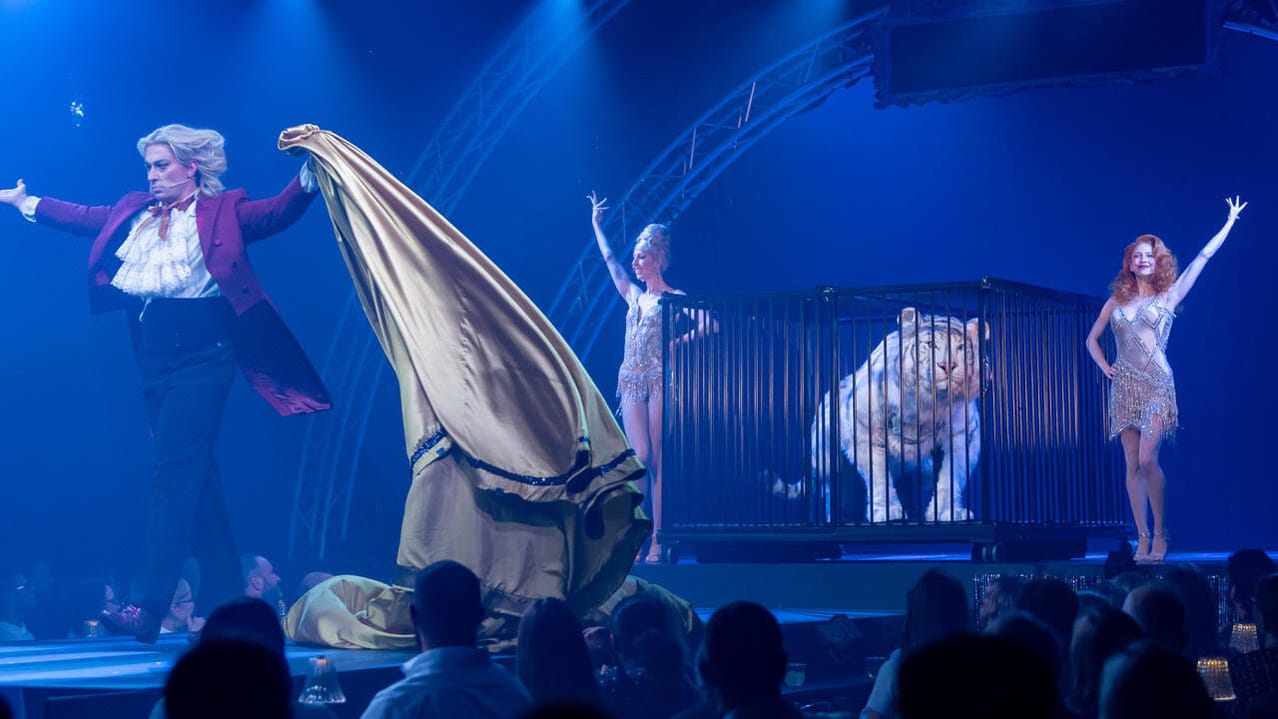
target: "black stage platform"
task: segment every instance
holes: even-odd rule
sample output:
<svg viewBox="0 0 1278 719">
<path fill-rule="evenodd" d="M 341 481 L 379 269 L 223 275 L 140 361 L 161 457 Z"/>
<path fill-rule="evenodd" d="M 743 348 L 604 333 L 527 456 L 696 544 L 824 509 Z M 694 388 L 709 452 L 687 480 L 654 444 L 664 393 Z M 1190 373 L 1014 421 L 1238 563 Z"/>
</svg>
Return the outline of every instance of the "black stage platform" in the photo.
<svg viewBox="0 0 1278 719">
<path fill-rule="evenodd" d="M 1206 575 L 1220 592 L 1228 591 L 1225 582 L 1227 553 L 1172 552 L 1162 564 L 1117 565 L 1109 559 L 1110 544 L 1101 544 L 1079 559 L 1000 563 L 973 561 L 969 545 L 942 547 L 902 545 L 873 551 L 858 546 L 838 558 L 798 562 L 697 562 L 695 558 L 683 558 L 677 563 L 635 565 L 631 574 L 664 586 L 699 607 L 716 607 L 737 599 L 749 599 L 773 608 L 819 608 L 840 607 L 857 612 L 901 612 L 906 591 L 925 571 L 935 568 L 946 572 L 968 585 L 972 602 L 976 606 L 990 577 L 1009 573 L 1026 578 L 1057 577 L 1067 580 L 1076 590 L 1085 590 L 1104 580 L 1108 574 L 1126 569 L 1158 575 L 1174 564 L 1191 563 Z"/>
<path fill-rule="evenodd" d="M 1118 572 L 1131 571 L 1159 577 L 1172 566 L 1189 563 L 1205 574 L 1217 593 L 1222 623 L 1228 622 L 1226 553 L 1173 553 L 1161 564 L 1138 564 L 1114 561 L 1108 551 L 1117 548 L 1113 542 L 1094 542 L 1093 551 L 1078 559 L 1011 563 L 974 562 L 970 545 L 931 546 L 913 545 L 880 546 L 848 545 L 838 559 L 777 563 L 741 563 L 699 562 L 687 557 L 674 564 L 635 565 L 631 574 L 666 587 L 699 607 L 716 607 L 743 598 L 770 606 L 781 621 L 790 658 L 807 664 L 807 684 L 791 691 L 799 703 L 833 710 L 861 708 L 869 692 L 877 665 L 900 643 L 906 592 L 923 573 L 936 568 L 963 582 L 969 589 L 969 603 L 975 613 L 991 578 L 1012 574 L 1028 580 L 1049 577 L 1064 579 L 1078 592 L 1093 588 Z"/>
<path fill-rule="evenodd" d="M 636 565 L 632 574 L 664 586 L 690 601 L 705 619 L 717 607 L 736 599 L 748 599 L 770 606 L 781 622 L 790 659 L 804 666 L 791 674 L 787 692 L 800 704 L 835 710 L 860 706 L 868 694 L 876 666 L 899 642 L 905 591 L 927 569 L 938 568 L 967 583 L 975 608 L 989 578 L 1002 574 L 1062 577 L 1082 591 L 1105 579 L 1106 555 L 1092 553 L 1081 559 L 1033 563 L 997 564 L 972 561 L 970 551 L 919 551 L 919 547 L 903 547 L 897 552 L 843 554 L 839 559 L 796 563 L 699 563 L 688 557 L 673 565 Z M 21 719 L 77 719 L 81 717 L 145 717 L 160 692 L 169 669 L 189 644 L 185 635 L 164 635 L 154 647 L 123 639 L 69 640 L 0 644 L 0 691 Z M 312 657 L 326 655 L 337 668 L 348 703 L 332 707 L 340 717 L 358 717 L 373 693 L 402 676 L 398 668 L 413 652 L 325 649 L 289 645 L 287 655 L 299 693 Z M 1226 555 L 1177 553 L 1164 565 L 1143 565 L 1136 570 L 1156 574 L 1175 563 L 1192 562 L 1208 575 L 1220 593 L 1228 590 L 1223 579 Z"/>
</svg>

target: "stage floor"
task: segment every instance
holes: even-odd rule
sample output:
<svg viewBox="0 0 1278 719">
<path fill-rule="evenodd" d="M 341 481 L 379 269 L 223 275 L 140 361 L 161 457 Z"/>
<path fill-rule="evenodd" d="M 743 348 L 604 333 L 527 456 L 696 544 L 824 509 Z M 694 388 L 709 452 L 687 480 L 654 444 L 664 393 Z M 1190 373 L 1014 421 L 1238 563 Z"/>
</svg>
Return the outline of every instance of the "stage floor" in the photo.
<svg viewBox="0 0 1278 719">
<path fill-rule="evenodd" d="M 190 646 L 186 634 L 162 635 L 155 645 L 145 645 L 131 638 L 18 642 L 0 644 L 0 693 L 14 710 L 16 719 L 75 719 L 92 716 L 147 716 L 151 706 L 161 694 L 170 669 Z M 345 650 L 288 645 L 285 653 L 298 692 L 307 674 L 311 657 L 327 656 L 338 670 L 349 704 L 334 707 L 339 717 L 358 716 L 374 692 L 402 677 L 399 666 L 416 653 L 412 651 Z"/>
<path fill-rule="evenodd" d="M 131 638 L 115 638 L 22 642 L 0 644 L 0 686 L 21 686 L 46 688 L 69 687 L 86 690 L 114 691 L 161 688 L 169 670 L 189 645 L 186 634 L 161 635 L 156 645 L 145 645 Z M 291 674 L 305 676 L 311 657 L 326 656 L 343 672 L 395 668 L 414 655 L 413 651 L 343 650 L 289 645 L 286 652 Z"/>
</svg>

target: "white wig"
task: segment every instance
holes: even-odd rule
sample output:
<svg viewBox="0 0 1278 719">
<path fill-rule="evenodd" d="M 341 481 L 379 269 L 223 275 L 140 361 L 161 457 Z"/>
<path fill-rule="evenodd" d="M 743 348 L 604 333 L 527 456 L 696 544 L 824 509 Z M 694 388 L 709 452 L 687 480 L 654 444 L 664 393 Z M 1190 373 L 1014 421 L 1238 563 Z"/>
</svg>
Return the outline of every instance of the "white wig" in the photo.
<svg viewBox="0 0 1278 719">
<path fill-rule="evenodd" d="M 138 152 L 144 156 L 147 146 L 162 144 L 170 148 L 178 162 L 186 166 L 196 163 L 198 174 L 197 186 L 204 196 L 215 197 L 225 189 L 219 178 L 226 171 L 227 167 L 223 136 L 216 131 L 208 129 L 197 129 L 178 124 L 169 124 L 155 130 L 138 140 Z"/>
</svg>

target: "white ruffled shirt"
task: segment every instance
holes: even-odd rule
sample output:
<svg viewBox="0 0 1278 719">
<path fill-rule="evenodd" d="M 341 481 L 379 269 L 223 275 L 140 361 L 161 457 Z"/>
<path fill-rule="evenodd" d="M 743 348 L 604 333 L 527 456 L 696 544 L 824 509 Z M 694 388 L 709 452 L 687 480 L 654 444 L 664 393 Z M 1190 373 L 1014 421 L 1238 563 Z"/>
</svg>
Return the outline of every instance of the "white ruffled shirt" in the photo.
<svg viewBox="0 0 1278 719">
<path fill-rule="evenodd" d="M 160 239 L 159 232 L 161 218 L 144 209 L 132 218 L 130 233 L 114 254 L 122 263 L 110 284 L 127 294 L 147 299 L 157 298 L 190 299 L 221 296 L 221 290 L 208 271 L 200 244 L 196 216 L 198 197 L 185 210 L 171 209 L 167 239 Z M 315 192 L 319 183 L 308 165 L 303 165 L 298 177 L 305 192 Z M 18 209 L 29 221 L 35 221 L 35 211 L 41 197 L 28 196 Z"/>
<path fill-rule="evenodd" d="M 184 210 L 171 209 L 167 238 L 161 239 L 159 232 L 161 218 L 145 209 L 132 219 L 130 233 L 114 254 L 122 263 L 110 284 L 127 294 L 144 298 L 194 299 L 220 296 L 220 289 L 207 269 L 200 244 L 196 218 L 196 200 Z"/>
</svg>

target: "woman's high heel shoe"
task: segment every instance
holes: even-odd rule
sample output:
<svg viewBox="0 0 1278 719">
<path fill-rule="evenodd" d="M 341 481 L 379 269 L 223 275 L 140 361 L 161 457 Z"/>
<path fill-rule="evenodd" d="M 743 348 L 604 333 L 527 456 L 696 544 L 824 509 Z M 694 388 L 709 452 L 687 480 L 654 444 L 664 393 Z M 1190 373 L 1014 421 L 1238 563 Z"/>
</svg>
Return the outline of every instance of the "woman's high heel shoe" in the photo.
<svg viewBox="0 0 1278 719">
<path fill-rule="evenodd" d="M 636 555 L 634 563 L 637 565 L 647 564 L 651 565 L 661 563 L 660 546 L 654 543 L 652 543 L 647 554 L 642 551 L 642 547 Z"/>
<path fill-rule="evenodd" d="M 1165 560 L 1168 550 L 1169 536 L 1166 531 L 1154 532 L 1152 545 L 1148 558 L 1149 562 L 1161 563 Z"/>
<path fill-rule="evenodd" d="M 661 549 L 659 545 L 653 542 L 650 546 L 648 554 L 645 561 L 646 564 L 661 564 Z"/>
<path fill-rule="evenodd" d="M 1133 559 L 1137 562 L 1144 562 L 1148 560 L 1152 535 L 1147 532 L 1138 532 L 1138 541 Z"/>
</svg>

